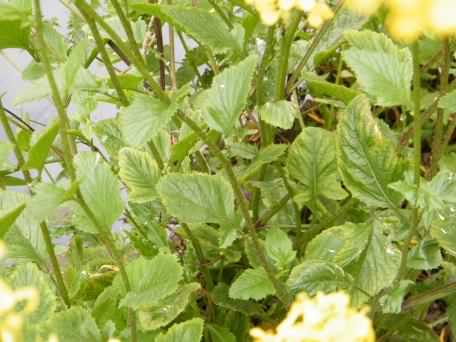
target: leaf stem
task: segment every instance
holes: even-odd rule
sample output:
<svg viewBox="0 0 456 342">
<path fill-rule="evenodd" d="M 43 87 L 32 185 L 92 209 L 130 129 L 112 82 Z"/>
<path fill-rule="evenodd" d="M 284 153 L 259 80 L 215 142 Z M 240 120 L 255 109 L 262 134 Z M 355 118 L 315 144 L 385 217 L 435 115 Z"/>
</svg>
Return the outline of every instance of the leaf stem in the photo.
<svg viewBox="0 0 456 342">
<path fill-rule="evenodd" d="M 451 282 L 445 285 L 425 292 L 420 294 L 409 297 L 405 302 L 403 306 L 403 310 L 407 310 L 419 305 L 429 303 L 434 301 L 451 295 L 456 292 L 456 282 Z"/>
<path fill-rule="evenodd" d="M 208 147 L 211 152 L 220 160 L 225 170 L 232 187 L 239 206 L 247 227 L 250 236 L 254 244 L 254 247 L 262 265 L 267 273 L 269 278 L 273 285 L 279 299 L 284 305 L 288 305 L 290 302 L 290 296 L 284 285 L 276 278 L 274 268 L 268 261 L 260 244 L 255 225 L 250 215 L 247 202 L 243 194 L 232 167 L 229 161 L 225 157 L 217 145 L 210 140 L 205 133 L 192 119 L 180 112 L 178 112 L 177 117 L 192 129 Z"/>
<path fill-rule="evenodd" d="M 290 193 L 288 193 L 283 197 L 274 205 L 264 212 L 262 216 L 256 221 L 255 225 L 257 228 L 262 227 L 267 224 L 270 219 L 276 214 L 287 204 L 291 197 Z"/>
</svg>

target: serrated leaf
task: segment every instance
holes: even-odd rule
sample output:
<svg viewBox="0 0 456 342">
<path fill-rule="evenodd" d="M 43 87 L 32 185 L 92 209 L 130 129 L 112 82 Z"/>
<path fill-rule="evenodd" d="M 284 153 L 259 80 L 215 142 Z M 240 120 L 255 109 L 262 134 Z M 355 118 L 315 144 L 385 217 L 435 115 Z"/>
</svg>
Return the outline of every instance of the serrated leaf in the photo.
<svg viewBox="0 0 456 342">
<path fill-rule="evenodd" d="M 282 101 L 268 102 L 259 108 L 259 112 L 261 120 L 273 126 L 278 127 L 284 129 L 288 129 L 292 128 L 294 121 L 299 114 L 299 109 L 294 103 L 284 100 L 280 100 Z"/>
<path fill-rule="evenodd" d="M 135 309 L 146 308 L 157 303 L 161 299 L 171 294 L 176 291 L 179 282 L 182 278 L 183 271 L 175 256 L 171 255 L 159 255 L 149 260 L 141 257 L 128 264 L 126 268 L 130 281 L 131 289 L 120 302 L 120 307 L 127 306 Z"/>
<path fill-rule="evenodd" d="M 401 179 L 403 174 L 403 163 L 396 154 L 395 145 L 383 135 L 376 119 L 372 116 L 368 99 L 364 96 L 357 96 L 346 109 L 337 127 L 337 154 L 339 170 L 345 186 L 349 189 L 354 196 L 372 207 L 391 208 L 396 208 L 401 200 L 401 195 L 387 186 Z"/>
<path fill-rule="evenodd" d="M 202 319 L 198 318 L 194 318 L 194 319 L 181 323 L 173 325 L 168 331 L 157 336 L 155 340 L 157 342 L 198 342 L 201 340 L 203 331 L 204 323 Z"/>
<path fill-rule="evenodd" d="M 156 163 L 149 153 L 144 152 L 131 148 L 123 148 L 119 153 L 119 175 L 129 189 L 129 201 L 140 203 L 151 201 L 157 197 L 155 186 L 160 176 L 160 172 Z"/>
<path fill-rule="evenodd" d="M 311 240 L 306 249 L 305 260 L 320 260 L 333 262 L 342 267 L 345 267 L 358 258 L 364 250 L 368 242 L 370 230 L 365 224 L 360 224 L 346 223 L 342 225 L 330 228 L 324 231 L 312 240 Z"/>
<path fill-rule="evenodd" d="M 123 136 L 127 143 L 133 146 L 144 145 L 159 133 L 161 129 L 165 128 L 171 120 L 177 109 L 177 105 L 175 103 L 167 104 L 154 97 L 141 94 L 136 94 L 131 104 L 121 111 L 119 118 L 120 122 L 120 126 Z"/>
<path fill-rule="evenodd" d="M 263 268 L 256 268 L 254 269 L 247 269 L 234 281 L 229 290 L 229 296 L 234 299 L 242 299 L 246 300 L 250 299 L 259 300 L 271 295 L 275 294 L 275 290 L 266 272 Z"/>
<path fill-rule="evenodd" d="M 159 194 L 165 206 L 170 214 L 187 223 L 228 223 L 234 218 L 234 195 L 230 184 L 218 175 L 193 174 L 189 175 L 173 173 L 162 177 L 156 187 Z"/>
<path fill-rule="evenodd" d="M 346 194 L 339 183 L 337 169 L 336 155 L 334 147 L 335 140 L 333 134 L 320 128 L 310 127 L 306 127 L 291 145 L 287 161 L 287 168 L 291 177 L 298 181 L 301 185 L 299 195 L 302 201 L 311 202 L 314 207 L 321 196 L 336 200 L 345 198 Z"/>
<path fill-rule="evenodd" d="M 202 92 L 198 97 L 197 105 L 201 110 L 204 118 L 209 127 L 228 136 L 232 133 L 243 109 L 246 105 L 250 90 L 251 83 L 257 62 L 257 56 L 250 56 L 239 63 L 224 69 L 221 73 L 214 77 L 211 88 Z"/>
<path fill-rule="evenodd" d="M 139 3 L 133 3 L 130 7 L 140 13 L 156 16 L 176 27 L 178 30 L 186 33 L 202 44 L 207 46 L 217 53 L 230 52 L 236 52 L 241 49 L 234 35 L 228 29 L 226 25 L 218 15 L 197 7 L 172 6 L 163 4 L 158 5 Z"/>
<path fill-rule="evenodd" d="M 375 99 L 375 103 L 382 106 L 409 105 L 411 95 L 411 82 L 413 74 L 413 66 L 411 52 L 406 48 L 400 48 L 396 45 L 384 34 L 370 31 L 366 31 L 358 32 L 352 31 L 345 34 L 345 37 L 352 46 L 343 53 L 343 57 L 348 66 L 354 71 L 363 90 L 371 97 Z"/>
<path fill-rule="evenodd" d="M 287 281 L 287 284 L 291 292 L 296 294 L 301 291 L 304 291 L 312 296 L 318 292 L 325 292 L 327 293 L 350 288 L 352 281 L 351 277 L 345 273 L 343 269 L 334 263 L 315 260 L 308 260 L 298 265 L 293 268 Z"/>
<path fill-rule="evenodd" d="M 291 241 L 286 233 L 278 228 L 272 228 L 267 231 L 266 235 L 265 246 L 267 256 L 273 260 L 277 267 L 283 268 L 292 263 L 296 256 L 296 253 L 293 249 Z"/>
<path fill-rule="evenodd" d="M 96 218 L 98 222 L 102 227 L 97 228 L 110 230 L 112 225 L 119 217 L 123 211 L 124 207 L 120 194 L 120 184 L 118 180 L 114 175 L 108 165 L 96 154 L 92 152 L 84 152 L 78 154 L 75 158 L 75 162 L 78 180 L 80 181 L 80 191 L 86 203 Z"/>
<path fill-rule="evenodd" d="M 47 325 L 47 329 L 48 335 L 53 334 L 58 337 L 59 341 L 72 342 L 88 341 L 95 342 L 99 342 L 103 341 L 99 328 L 89 312 L 81 307 L 77 306 L 70 307 L 70 309 L 56 313 L 52 318 Z"/>
<path fill-rule="evenodd" d="M 180 313 L 182 313 L 189 303 L 192 295 L 196 291 L 201 288 L 198 283 L 192 283 L 181 286 L 175 293 L 161 300 L 156 302 L 157 303 L 146 310 L 140 310 L 138 313 L 139 322 L 143 331 L 151 331 L 157 329 L 166 325 L 173 321 Z"/>
</svg>

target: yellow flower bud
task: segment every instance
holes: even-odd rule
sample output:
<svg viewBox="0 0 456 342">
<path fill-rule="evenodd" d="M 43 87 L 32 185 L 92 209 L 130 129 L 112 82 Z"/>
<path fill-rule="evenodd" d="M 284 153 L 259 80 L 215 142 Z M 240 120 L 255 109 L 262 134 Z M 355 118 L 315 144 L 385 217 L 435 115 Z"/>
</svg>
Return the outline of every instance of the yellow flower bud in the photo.
<svg viewBox="0 0 456 342">
<path fill-rule="evenodd" d="M 324 3 L 320 2 L 314 6 L 314 7 L 309 14 L 308 19 L 310 25 L 317 28 L 321 26 L 324 22 L 325 21 L 332 18 L 334 14 L 333 13 L 329 6 Z"/>
</svg>

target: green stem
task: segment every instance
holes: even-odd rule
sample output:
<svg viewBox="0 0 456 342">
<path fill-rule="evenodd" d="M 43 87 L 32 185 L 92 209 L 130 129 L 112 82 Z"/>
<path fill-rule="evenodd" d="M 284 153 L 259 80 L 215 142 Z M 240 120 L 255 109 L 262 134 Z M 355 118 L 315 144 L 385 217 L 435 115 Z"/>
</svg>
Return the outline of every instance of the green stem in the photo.
<svg viewBox="0 0 456 342">
<path fill-rule="evenodd" d="M 421 178 L 421 161 L 422 139 L 422 129 L 421 100 L 421 77 L 419 59 L 419 48 L 418 43 L 414 43 L 412 47 L 413 61 L 414 70 L 413 91 L 412 95 L 414 116 L 414 181 L 416 190 L 416 202 L 418 199 Z M 412 217 L 409 232 L 401 248 L 401 264 L 395 281 L 396 285 L 406 274 L 407 270 L 407 259 L 410 244 L 417 232 L 420 218 L 419 209 L 415 201 L 412 211 Z"/>
<path fill-rule="evenodd" d="M 310 59 L 313 55 L 320 42 L 335 19 L 343 6 L 344 0 L 339 0 L 334 11 L 334 16 L 323 24 L 315 36 L 307 49 L 303 57 L 295 69 L 290 78 L 288 84 L 286 93 L 289 94 L 291 93 L 297 84 L 297 82 L 302 71 L 305 67 Z"/>
<path fill-rule="evenodd" d="M 430 179 L 437 173 L 438 169 L 438 165 L 442 152 L 444 140 L 443 139 L 443 114 L 444 114 L 442 109 L 438 109 L 436 121 L 435 126 L 435 131 L 432 143 L 432 158 L 431 162 Z M 440 91 L 441 96 L 448 92 L 450 60 L 451 60 L 449 42 L 449 37 L 444 37 L 443 41 L 442 62 L 440 84 L 441 84 Z"/>
<path fill-rule="evenodd" d="M 247 202 L 243 194 L 234 172 L 231 164 L 225 157 L 217 145 L 210 140 L 205 133 L 192 119 L 178 111 L 177 115 L 179 119 L 190 127 L 208 147 L 211 152 L 217 157 L 223 166 L 227 175 L 234 192 L 236 198 L 247 226 L 248 232 L 253 241 L 254 247 L 262 265 L 267 273 L 270 280 L 275 288 L 278 298 L 283 304 L 288 305 L 290 301 L 290 296 L 284 285 L 276 278 L 275 274 L 276 272 L 273 266 L 269 263 L 259 242 L 255 224 L 250 215 Z"/>
<path fill-rule="evenodd" d="M 109 75 L 115 89 L 119 97 L 121 102 L 123 106 L 128 106 L 129 102 L 120 84 L 120 82 L 116 74 L 112 63 L 105 47 L 103 38 L 102 38 L 95 22 L 84 10 L 83 8 L 80 8 L 80 11 L 83 16 L 89 27 L 95 40 L 96 45 L 98 50 L 101 55 L 104 65 Z"/>
<path fill-rule="evenodd" d="M 406 300 L 403 306 L 403 310 L 407 310 L 419 305 L 430 303 L 436 300 L 452 295 L 456 292 L 456 282 L 451 282 L 451 283 L 431 290 L 417 295 L 412 296 Z"/>
<path fill-rule="evenodd" d="M 283 197 L 274 205 L 264 212 L 262 216 L 258 219 L 255 225 L 257 228 L 262 227 L 267 224 L 269 220 L 273 217 L 287 204 L 291 197 L 290 193 L 288 193 Z"/>
<path fill-rule="evenodd" d="M 292 203 L 295 214 L 295 218 L 296 228 L 298 232 L 299 236 L 301 233 L 302 224 L 301 215 L 301 210 L 298 205 L 293 199 L 295 196 L 295 192 L 293 188 L 289 182 L 287 178 L 284 170 L 282 167 L 278 166 L 277 168 L 279 172 L 284 183 L 286 189 L 292 200 Z"/>
<path fill-rule="evenodd" d="M 52 268 L 56 282 L 56 285 L 62 299 L 67 307 L 71 307 L 71 303 L 61 270 L 54 248 L 47 224 L 44 221 L 40 223 L 40 228 L 45 244 L 46 250 L 51 262 Z M 14 152 L 19 166 L 24 165 L 25 159 L 18 145 L 13 131 L 10 125 L 2 104 L 0 98 L 0 120 L 6 135 L 9 140 L 14 147 Z M 29 185 L 33 182 L 32 177 L 28 170 L 22 168 L 22 171 L 24 178 Z"/>
<path fill-rule="evenodd" d="M 163 170 L 165 166 L 162 158 L 158 149 L 151 139 L 148 143 L 149 148 L 160 170 Z"/>
</svg>

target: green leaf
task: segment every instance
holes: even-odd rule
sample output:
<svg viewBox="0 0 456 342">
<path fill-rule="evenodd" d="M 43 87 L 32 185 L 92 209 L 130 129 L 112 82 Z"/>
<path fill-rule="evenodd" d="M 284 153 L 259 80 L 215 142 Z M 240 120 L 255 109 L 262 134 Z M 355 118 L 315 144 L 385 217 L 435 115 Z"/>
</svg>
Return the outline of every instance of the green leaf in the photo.
<svg viewBox="0 0 456 342">
<path fill-rule="evenodd" d="M 266 147 L 260 149 L 254 160 L 250 164 L 242 173 L 240 177 L 239 176 L 239 181 L 242 183 L 246 181 L 259 171 L 263 165 L 270 164 L 279 159 L 285 152 L 288 146 L 284 144 L 271 144 Z"/>
<path fill-rule="evenodd" d="M 202 44 L 207 46 L 212 49 L 215 53 L 232 52 L 236 53 L 241 49 L 235 37 L 228 29 L 226 25 L 220 17 L 216 14 L 197 7 L 170 6 L 162 4 L 158 5 L 139 3 L 132 3 L 131 8 L 142 14 L 147 14 L 160 17 L 163 20 L 169 23 L 177 29 L 186 33 Z"/>
<path fill-rule="evenodd" d="M 348 66 L 354 71 L 362 88 L 368 95 L 374 99 L 376 104 L 381 106 L 410 105 L 411 83 L 413 72 L 412 56 L 408 48 L 400 48 L 391 41 L 385 34 L 368 31 L 358 32 L 352 31 L 344 35 L 352 47 L 347 50 L 343 53 L 343 57 Z"/>
<path fill-rule="evenodd" d="M 415 283 L 410 280 L 401 280 L 396 288 L 386 295 L 380 298 L 379 302 L 381 303 L 382 307 L 382 313 L 400 313 L 402 310 L 402 305 L 405 297 L 409 292 L 409 287 Z"/>
<path fill-rule="evenodd" d="M 168 331 L 157 336 L 154 342 L 198 342 L 201 340 L 203 331 L 204 321 L 199 318 L 195 318 L 185 322 L 173 325 Z"/>
<path fill-rule="evenodd" d="M 140 310 L 138 313 L 138 317 L 142 330 L 147 331 L 151 331 L 169 324 L 171 322 L 181 313 L 182 313 L 189 303 L 193 293 L 201 288 L 198 283 L 191 283 L 182 286 L 174 293 L 161 300 L 157 301 L 155 305 L 150 306 L 147 310 Z"/>
<path fill-rule="evenodd" d="M 123 148 L 119 153 L 119 175 L 129 189 L 129 201 L 140 203 L 142 203 L 154 200 L 157 196 L 155 186 L 160 176 L 160 172 L 158 166 L 149 153 L 144 152 L 131 148 Z"/>
<path fill-rule="evenodd" d="M 13 289 L 30 288 L 36 289 L 38 297 L 33 299 L 38 301 L 39 303 L 36 309 L 32 312 L 28 314 L 24 325 L 25 339 L 27 341 L 35 341 L 39 336 L 40 325 L 47 322 L 57 307 L 57 301 L 52 286 L 51 288 L 52 282 L 48 275 L 41 272 L 35 264 L 29 263 L 30 264 L 19 265 L 12 274 L 9 283 Z"/>
<path fill-rule="evenodd" d="M 346 274 L 343 269 L 334 263 L 315 260 L 309 260 L 298 265 L 293 268 L 287 281 L 287 285 L 293 293 L 297 293 L 304 291 L 312 296 L 318 292 L 333 292 L 339 290 L 351 288 L 352 280 L 350 275 Z"/>
<path fill-rule="evenodd" d="M 11 226 L 12 225 L 13 225 L 18 217 L 22 212 L 26 206 L 26 203 L 22 203 L 11 209 L 6 209 L 0 210 L 0 239 L 4 239 L 3 238 L 8 231 Z"/>
<path fill-rule="evenodd" d="M 190 175 L 173 173 L 162 177 L 157 185 L 157 190 L 165 206 L 170 214 L 187 223 L 230 223 L 234 215 L 234 195 L 230 184 L 219 175 L 192 174 Z"/>
<path fill-rule="evenodd" d="M 439 103 L 439 107 L 452 113 L 455 112 L 456 112 L 456 90 L 453 90 L 441 98 L 440 97 Z"/>
<path fill-rule="evenodd" d="M 293 249 L 291 241 L 286 233 L 278 228 L 272 228 L 267 231 L 265 247 L 267 256 L 273 260 L 277 267 L 282 268 L 287 267 L 296 258 L 296 253 Z"/>
<path fill-rule="evenodd" d="M 57 208 L 66 198 L 66 194 L 65 190 L 53 184 L 45 183 L 39 183 L 33 187 L 34 195 L 28 203 L 24 214 L 33 219 L 38 223 L 39 223 L 50 217 L 54 213 Z"/>
<path fill-rule="evenodd" d="M 41 170 L 44 166 L 46 160 L 49 154 L 52 144 L 56 137 L 59 131 L 59 122 L 57 121 L 47 127 L 44 131 L 40 133 L 35 142 L 32 146 L 28 154 L 28 159 L 22 169 L 34 169 Z"/>
<path fill-rule="evenodd" d="M 29 20 L 32 14 L 32 7 L 18 1 L 0 2 L 0 50 L 10 48 L 17 48 L 29 50 L 30 48 L 30 44 L 29 39 L 31 31 L 31 20 Z"/>
<path fill-rule="evenodd" d="M 209 333 L 210 337 L 213 342 L 236 342 L 236 337 L 225 327 L 213 324 L 208 324 L 207 323 L 206 328 Z"/>
<path fill-rule="evenodd" d="M 131 104 L 121 111 L 119 119 L 122 133 L 127 143 L 133 146 L 144 145 L 154 137 L 157 136 L 161 129 L 165 128 L 171 120 L 177 109 L 177 106 L 174 102 L 169 105 L 162 102 L 155 97 L 141 94 L 136 94 Z"/>
<path fill-rule="evenodd" d="M 273 126 L 278 127 L 284 129 L 288 129 L 292 128 L 294 121 L 299 114 L 299 109 L 294 103 L 284 100 L 273 102 L 268 102 L 259 108 L 259 112 L 261 120 Z"/>
<path fill-rule="evenodd" d="M 127 272 L 131 285 L 131 289 L 121 301 L 119 307 L 126 306 L 136 309 L 145 308 L 154 304 L 159 300 L 171 294 L 177 290 L 178 284 L 182 277 L 183 271 L 175 256 L 171 255 L 159 255 L 150 260 L 140 257 L 127 265 Z"/>
<path fill-rule="evenodd" d="M 305 256 L 306 260 L 319 260 L 333 262 L 342 267 L 345 267 L 358 258 L 364 250 L 368 242 L 370 230 L 365 224 L 360 224 L 346 223 L 340 226 L 333 227 L 324 231 L 312 240 L 307 246 Z"/>
<path fill-rule="evenodd" d="M 445 251 L 453 256 L 456 256 L 456 231 L 455 227 L 456 221 L 456 214 L 451 210 L 449 209 L 444 211 L 437 214 L 437 218 L 432 222 L 431 229 L 431 236 L 438 241 L 439 244 Z"/>
<path fill-rule="evenodd" d="M 354 98 L 360 94 L 360 92 L 342 85 L 331 83 L 316 75 L 308 73 L 304 73 L 302 77 L 306 82 L 306 84 L 310 91 L 310 94 L 315 97 L 328 97 L 337 100 L 341 101 L 346 105 L 350 103 Z"/>
<path fill-rule="evenodd" d="M 92 152 L 83 152 L 76 155 L 75 162 L 78 180 L 80 181 L 80 191 L 86 203 L 96 218 L 102 229 L 110 230 L 113 223 L 118 219 L 122 212 L 124 207 L 120 194 L 120 184 L 118 180 L 114 175 L 107 164 L 96 154 Z"/>
<path fill-rule="evenodd" d="M 9 160 L 11 155 L 12 154 L 14 150 L 14 146 L 10 143 L 5 141 L 1 141 L 0 144 L 0 170 L 10 170 L 14 169 L 14 167 Z"/>
<path fill-rule="evenodd" d="M 275 294 L 275 290 L 266 272 L 263 268 L 256 268 L 254 269 L 247 269 L 234 281 L 229 290 L 229 296 L 234 299 L 242 299 L 246 300 L 250 299 L 259 300 L 271 295 Z"/>
<path fill-rule="evenodd" d="M 442 257 L 439 244 L 436 240 L 426 239 L 418 242 L 418 244 L 412 248 L 408 255 L 407 266 L 413 269 L 420 270 L 429 270 L 438 268 L 442 262 Z"/>
<path fill-rule="evenodd" d="M 204 118 L 209 127 L 228 136 L 232 133 L 243 109 L 245 108 L 250 91 L 250 87 L 257 61 L 257 56 L 250 56 L 239 63 L 224 69 L 221 73 L 214 77 L 211 88 L 202 92 L 198 97 L 197 105 L 201 110 Z"/>
<path fill-rule="evenodd" d="M 438 342 L 439 340 L 438 336 L 433 331 L 425 322 L 415 319 L 414 317 L 403 314 L 389 314 L 381 316 L 376 325 L 376 330 L 386 330 L 389 336 L 388 341 L 395 342 L 400 342 L 404 341 L 411 342 Z"/>
<path fill-rule="evenodd" d="M 314 207 L 321 196 L 336 200 L 345 198 L 347 193 L 342 189 L 338 178 L 336 156 L 334 145 L 335 142 L 333 134 L 320 128 L 310 127 L 306 127 L 291 145 L 287 161 L 287 168 L 291 177 L 295 179 L 301 184 L 299 196 L 304 202 L 312 202 Z"/>
<path fill-rule="evenodd" d="M 372 116 L 368 99 L 362 95 L 352 101 L 345 111 L 337 127 L 337 154 L 339 170 L 345 185 L 354 196 L 370 206 L 385 208 L 396 208 L 401 200 L 401 195 L 389 188 L 388 184 L 400 180 L 403 174 L 403 164 L 396 155 L 395 146 L 391 141 L 384 136 L 377 120 Z"/>
<path fill-rule="evenodd" d="M 47 328 L 48 334 L 53 334 L 58 337 L 59 341 L 72 342 L 88 341 L 95 342 L 99 342 L 103 341 L 100 331 L 90 313 L 81 307 L 77 306 L 70 307 L 70 309 L 56 313 L 49 322 Z"/>
</svg>

